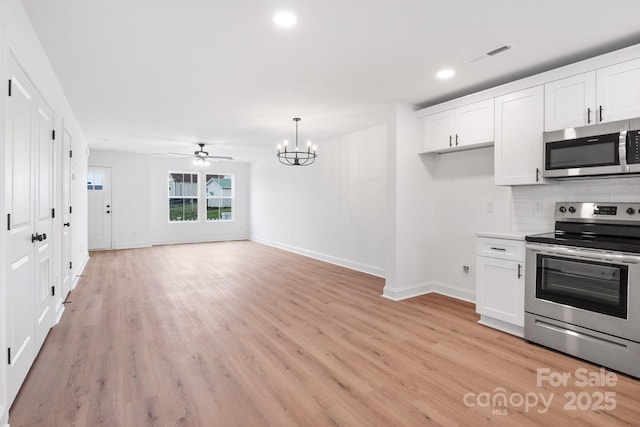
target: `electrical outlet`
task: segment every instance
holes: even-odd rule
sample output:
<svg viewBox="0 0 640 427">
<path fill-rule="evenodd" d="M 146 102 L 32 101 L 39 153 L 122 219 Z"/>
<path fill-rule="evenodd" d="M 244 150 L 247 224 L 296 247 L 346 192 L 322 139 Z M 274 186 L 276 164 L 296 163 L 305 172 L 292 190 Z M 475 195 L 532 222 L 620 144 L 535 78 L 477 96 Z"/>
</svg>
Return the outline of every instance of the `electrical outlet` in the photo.
<svg viewBox="0 0 640 427">
<path fill-rule="evenodd" d="M 485 209 L 486 213 L 493 213 L 494 211 L 494 202 L 492 201 L 486 201 L 485 204 Z"/>
<path fill-rule="evenodd" d="M 534 207 L 534 216 L 541 216 L 543 213 L 544 207 L 544 203 L 540 201 L 536 201 Z"/>
</svg>

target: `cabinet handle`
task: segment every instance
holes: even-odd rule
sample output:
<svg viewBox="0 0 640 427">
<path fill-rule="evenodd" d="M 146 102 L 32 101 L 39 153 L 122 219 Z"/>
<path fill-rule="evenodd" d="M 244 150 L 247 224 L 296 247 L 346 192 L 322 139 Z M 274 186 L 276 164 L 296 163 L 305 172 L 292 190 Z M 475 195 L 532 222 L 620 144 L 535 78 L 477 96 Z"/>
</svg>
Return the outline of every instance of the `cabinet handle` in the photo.
<svg viewBox="0 0 640 427">
<path fill-rule="evenodd" d="M 521 264 L 518 264 L 517 278 L 519 279 L 522 277 L 521 270 L 521 266 L 522 268 Z"/>
<path fill-rule="evenodd" d="M 502 251 L 505 252 L 506 250 L 506 248 L 492 247 L 490 249 L 498 251 Z"/>
<path fill-rule="evenodd" d="M 591 123 L 591 119 L 590 114 L 591 116 L 591 111 L 590 106 L 587 111 L 588 115 L 587 117 L 588 121 L 587 119 L 587 124 L 590 124 Z"/>
<path fill-rule="evenodd" d="M 458 134 L 456 134 L 455 137 L 455 145 L 458 146 Z"/>
<path fill-rule="evenodd" d="M 540 171 L 539 168 L 536 168 L 536 182 L 539 182 L 540 178 L 539 180 Z"/>
<path fill-rule="evenodd" d="M 452 144 L 452 137 L 453 136 L 449 135 L 449 145 L 451 148 Z"/>
<path fill-rule="evenodd" d="M 603 120 L 603 107 L 601 104 L 599 107 L 599 121 L 602 122 Z"/>
</svg>

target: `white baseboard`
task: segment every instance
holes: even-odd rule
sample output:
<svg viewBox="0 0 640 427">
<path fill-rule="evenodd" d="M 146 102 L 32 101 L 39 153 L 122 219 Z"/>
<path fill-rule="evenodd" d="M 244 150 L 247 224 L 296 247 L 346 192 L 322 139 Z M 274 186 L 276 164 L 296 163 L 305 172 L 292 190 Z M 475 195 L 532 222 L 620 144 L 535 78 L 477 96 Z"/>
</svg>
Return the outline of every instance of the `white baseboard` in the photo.
<svg viewBox="0 0 640 427">
<path fill-rule="evenodd" d="M 386 286 L 384 287 L 382 296 L 393 301 L 399 301 L 410 298 L 431 293 L 437 293 L 464 301 L 475 303 L 475 293 L 472 291 L 447 284 L 435 282 L 416 284 L 397 288 Z"/>
<path fill-rule="evenodd" d="M 77 272 L 73 278 L 73 280 L 71 286 L 71 290 L 75 289 L 76 286 L 88 262 L 89 258 L 90 258 L 88 252 L 80 268 Z"/>
<path fill-rule="evenodd" d="M 468 302 L 475 303 L 476 300 L 475 291 L 470 290 L 458 287 L 450 284 L 438 283 L 435 282 L 432 284 L 433 288 L 433 292 Z"/>
<path fill-rule="evenodd" d="M 151 242 L 151 246 L 167 245 L 178 244 L 201 243 L 222 242 L 229 241 L 233 241 L 250 240 L 249 236 L 245 235 L 238 235 L 236 236 L 227 236 L 219 238 L 211 239 L 213 238 L 195 239 L 168 239 L 155 241 Z"/>
<path fill-rule="evenodd" d="M 385 271 L 384 269 L 337 257 L 297 247 L 277 242 L 259 238 L 251 237 L 250 240 L 255 242 L 291 252 L 343 267 L 375 276 L 383 278 L 385 277 Z"/>
<path fill-rule="evenodd" d="M 119 243 L 112 249 L 130 249 L 145 248 L 152 247 L 151 242 L 129 242 L 127 243 Z"/>
<path fill-rule="evenodd" d="M 384 287 L 382 296 L 393 301 L 399 301 L 407 299 L 418 296 L 424 295 L 433 292 L 433 285 L 426 283 L 417 284 L 395 288 L 387 286 Z"/>
</svg>

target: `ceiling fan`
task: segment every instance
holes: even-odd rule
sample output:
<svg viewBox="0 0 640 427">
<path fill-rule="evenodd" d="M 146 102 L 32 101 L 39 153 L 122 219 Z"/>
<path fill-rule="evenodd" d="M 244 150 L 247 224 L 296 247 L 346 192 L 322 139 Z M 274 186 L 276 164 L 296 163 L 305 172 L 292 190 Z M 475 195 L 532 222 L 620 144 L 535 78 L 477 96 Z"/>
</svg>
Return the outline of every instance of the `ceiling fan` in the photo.
<svg viewBox="0 0 640 427">
<path fill-rule="evenodd" d="M 195 162 L 204 162 L 209 159 L 220 160 L 233 160 L 233 158 L 229 156 L 215 156 L 211 155 L 206 151 L 204 151 L 205 143 L 198 143 L 197 145 L 201 148 L 195 151 L 193 155 L 189 154 L 179 153 L 170 153 L 168 154 L 176 155 L 180 156 L 193 157 Z"/>
</svg>

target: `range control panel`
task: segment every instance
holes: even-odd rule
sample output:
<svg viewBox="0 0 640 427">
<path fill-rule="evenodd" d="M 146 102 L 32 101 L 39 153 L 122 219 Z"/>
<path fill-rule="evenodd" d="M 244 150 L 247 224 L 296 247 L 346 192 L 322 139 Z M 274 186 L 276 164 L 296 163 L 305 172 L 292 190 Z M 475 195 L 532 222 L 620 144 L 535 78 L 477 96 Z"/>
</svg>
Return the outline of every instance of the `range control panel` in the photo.
<svg viewBox="0 0 640 427">
<path fill-rule="evenodd" d="M 614 222 L 640 222 L 640 203 L 595 203 L 573 202 L 556 202 L 555 221 L 573 221 L 600 222 L 610 220 Z"/>
</svg>

